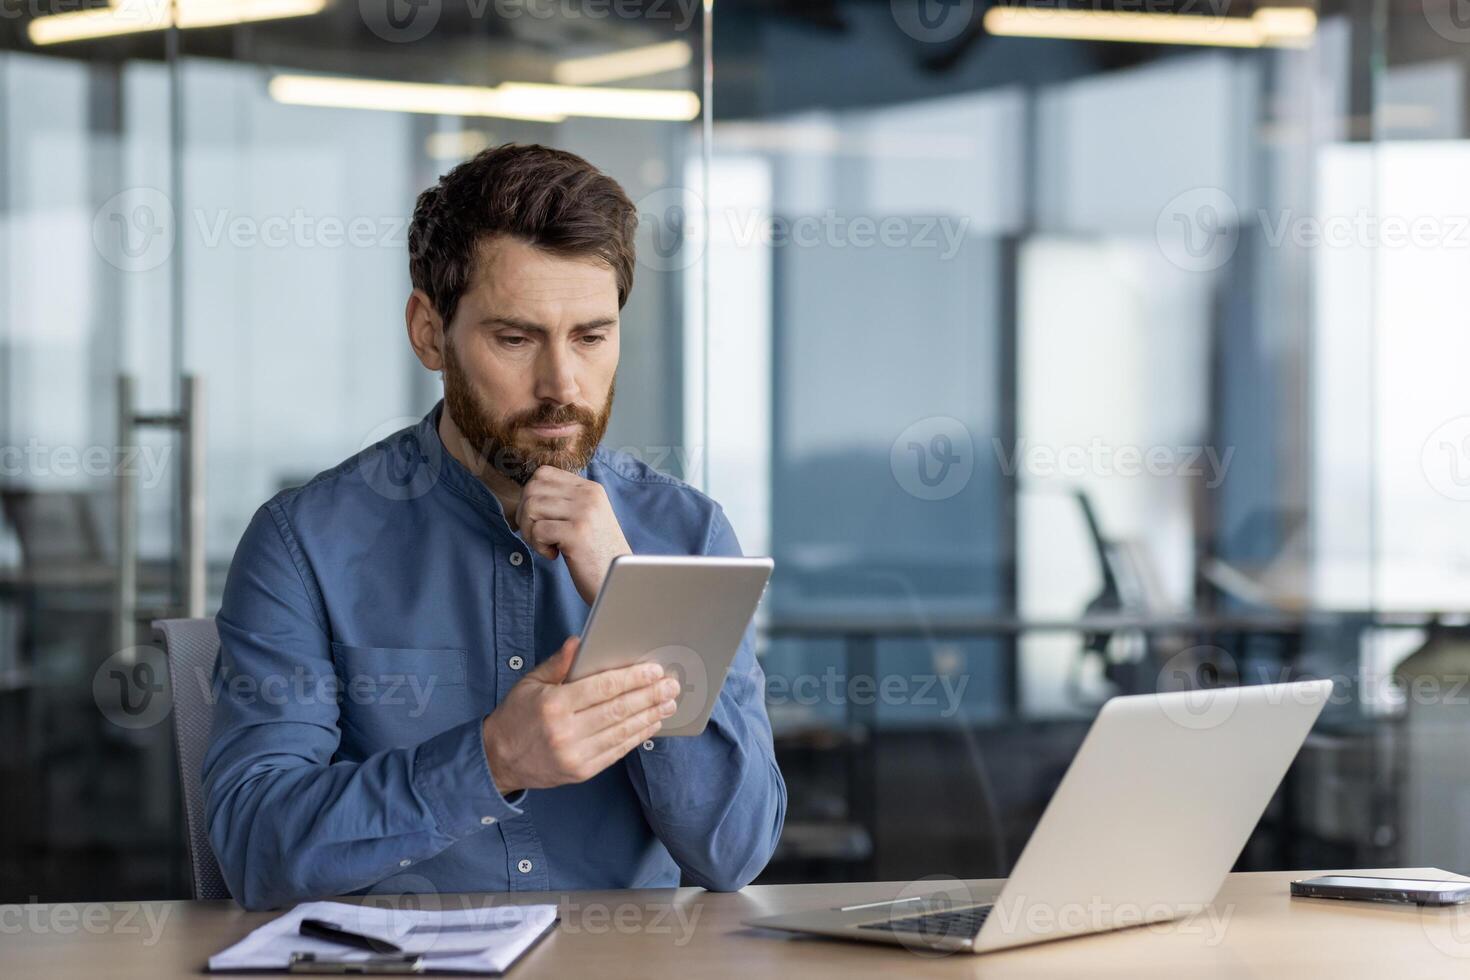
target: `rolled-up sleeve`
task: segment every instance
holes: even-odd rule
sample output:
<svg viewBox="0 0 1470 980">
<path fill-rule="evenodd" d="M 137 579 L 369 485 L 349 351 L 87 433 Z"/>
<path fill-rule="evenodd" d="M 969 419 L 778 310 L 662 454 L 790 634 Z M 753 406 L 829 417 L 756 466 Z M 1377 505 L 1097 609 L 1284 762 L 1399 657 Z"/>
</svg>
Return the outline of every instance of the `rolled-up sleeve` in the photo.
<svg viewBox="0 0 1470 980">
<path fill-rule="evenodd" d="M 764 701 L 764 675 L 754 652 L 754 628 L 749 625 L 722 687 L 707 728 L 699 736 L 656 738 L 652 747 L 637 749 L 626 758 L 630 775 L 649 822 L 689 882 L 716 891 L 735 891 L 752 881 L 768 863 L 781 833 L 786 809 L 786 789 L 775 758 L 771 728 Z M 719 556 L 740 556 L 742 552 L 723 510 L 715 509 L 704 553 Z"/>
<path fill-rule="evenodd" d="M 339 725 L 340 686 L 320 598 L 282 508 L 274 502 L 258 510 L 235 553 L 218 618 L 221 652 L 213 680 L 215 704 L 212 735 L 202 771 L 211 844 L 233 896 L 246 908 L 262 909 L 361 890 L 436 854 L 465 837 L 523 812 L 498 792 L 489 774 L 479 719 L 454 726 L 414 746 L 384 750 L 359 761 L 334 761 L 341 741 Z"/>
</svg>

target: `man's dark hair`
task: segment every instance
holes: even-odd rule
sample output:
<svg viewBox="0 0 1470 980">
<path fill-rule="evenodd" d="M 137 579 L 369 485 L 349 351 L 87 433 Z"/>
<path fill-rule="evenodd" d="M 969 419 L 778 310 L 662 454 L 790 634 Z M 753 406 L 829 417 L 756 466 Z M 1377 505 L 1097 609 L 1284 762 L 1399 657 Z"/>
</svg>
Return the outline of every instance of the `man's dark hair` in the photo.
<svg viewBox="0 0 1470 980">
<path fill-rule="evenodd" d="M 453 168 L 418 197 L 409 233 L 410 271 L 413 286 L 425 292 L 447 327 L 472 274 L 474 260 L 482 244 L 498 235 L 508 236 L 563 256 L 594 256 L 606 262 L 615 273 L 620 309 L 632 288 L 637 211 L 619 184 L 576 154 L 540 145 L 507 144 L 488 149 Z"/>
</svg>

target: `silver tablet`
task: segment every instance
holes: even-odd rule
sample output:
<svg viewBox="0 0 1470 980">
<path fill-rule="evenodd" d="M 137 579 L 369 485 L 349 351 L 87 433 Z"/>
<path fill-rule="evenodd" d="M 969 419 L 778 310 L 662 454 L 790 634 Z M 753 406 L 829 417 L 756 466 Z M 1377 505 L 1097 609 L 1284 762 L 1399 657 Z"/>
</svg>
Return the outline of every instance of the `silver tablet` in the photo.
<svg viewBox="0 0 1470 980">
<path fill-rule="evenodd" d="M 648 661 L 659 662 L 682 686 L 675 713 L 664 722 L 658 737 L 699 735 L 705 728 L 730 665 L 759 602 L 774 565 L 771 558 L 652 556 L 631 555 L 615 558 L 592 608 L 567 680 L 576 680 L 603 670 Z"/>
</svg>

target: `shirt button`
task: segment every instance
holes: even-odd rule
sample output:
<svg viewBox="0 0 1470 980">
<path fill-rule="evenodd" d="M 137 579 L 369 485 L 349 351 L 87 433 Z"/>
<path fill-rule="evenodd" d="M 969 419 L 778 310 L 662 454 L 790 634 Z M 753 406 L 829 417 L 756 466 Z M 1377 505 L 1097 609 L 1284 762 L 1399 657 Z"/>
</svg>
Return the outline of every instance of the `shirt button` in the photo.
<svg viewBox="0 0 1470 980">
<path fill-rule="evenodd" d="M 524 557 L 522 553 L 518 551 L 513 551 L 509 556 L 510 565 L 511 564 L 518 567 L 523 564 Z"/>
<path fill-rule="evenodd" d="M 489 826 L 496 823 L 496 818 L 489 816 L 485 816 L 481 818 L 481 824 L 485 826 Z"/>
<path fill-rule="evenodd" d="M 514 655 L 508 659 L 508 666 L 513 670 L 520 670 L 524 665 L 524 661 L 522 657 L 518 655 Z"/>
<path fill-rule="evenodd" d="M 404 859 L 399 862 L 399 867 L 408 867 L 411 863 L 411 859 Z"/>
<path fill-rule="evenodd" d="M 650 739 L 643 742 L 641 747 L 645 750 L 650 751 L 654 749 L 655 745 L 654 741 Z"/>
<path fill-rule="evenodd" d="M 527 859 L 521 859 L 518 863 L 517 867 L 519 872 L 523 874 L 528 874 L 533 870 L 533 865 L 531 861 Z"/>
</svg>

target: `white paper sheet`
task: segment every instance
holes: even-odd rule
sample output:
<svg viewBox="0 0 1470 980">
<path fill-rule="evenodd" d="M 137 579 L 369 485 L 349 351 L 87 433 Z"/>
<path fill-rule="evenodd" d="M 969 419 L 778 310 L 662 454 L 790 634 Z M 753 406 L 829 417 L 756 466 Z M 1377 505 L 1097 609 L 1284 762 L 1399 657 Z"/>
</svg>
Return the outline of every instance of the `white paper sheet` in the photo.
<svg viewBox="0 0 1470 980">
<path fill-rule="evenodd" d="M 379 958 L 383 955 L 299 934 L 302 919 L 319 919 L 343 930 L 392 942 L 408 953 L 423 954 L 425 972 L 502 973 L 556 920 L 557 908 L 553 905 L 500 905 L 454 910 L 396 909 L 331 902 L 304 903 L 258 929 L 238 943 L 210 958 L 210 971 L 284 970 L 295 953 L 315 953 L 319 958 L 355 962 Z"/>
</svg>

